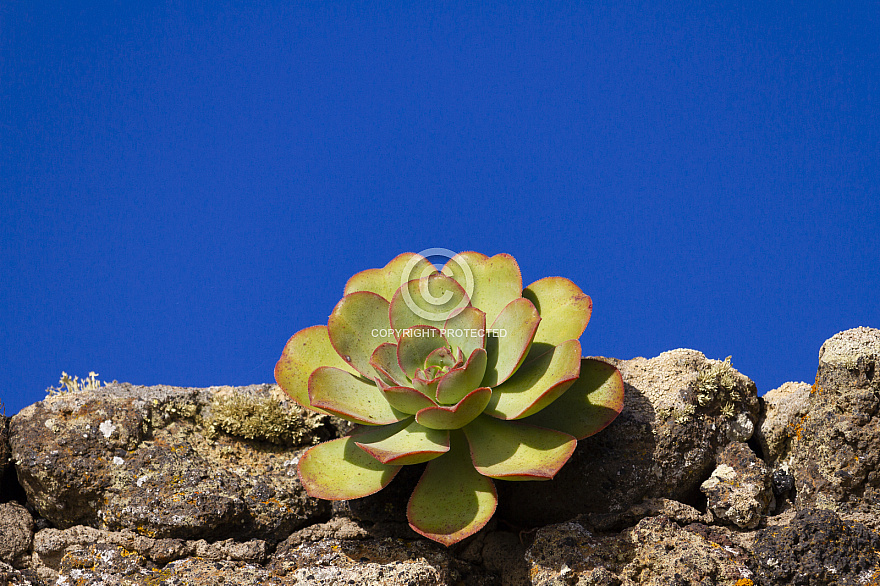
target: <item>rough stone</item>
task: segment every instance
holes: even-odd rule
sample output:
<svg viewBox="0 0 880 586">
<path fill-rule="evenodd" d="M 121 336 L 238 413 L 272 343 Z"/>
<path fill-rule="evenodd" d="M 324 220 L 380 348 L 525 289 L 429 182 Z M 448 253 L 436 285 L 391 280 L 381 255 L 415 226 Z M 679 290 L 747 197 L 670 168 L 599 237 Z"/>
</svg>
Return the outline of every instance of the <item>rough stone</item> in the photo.
<svg viewBox="0 0 880 586">
<path fill-rule="evenodd" d="M 800 511 L 789 525 L 764 529 L 756 536 L 752 566 L 761 586 L 784 586 L 859 585 L 877 584 L 880 580 L 880 535 L 861 524 L 845 521 L 832 511 L 820 509 L 805 509 Z"/>
<path fill-rule="evenodd" d="M 777 458 L 794 478 L 797 508 L 819 507 L 835 510 L 845 517 L 862 520 L 874 528 L 880 525 L 880 415 L 880 375 L 877 368 L 880 361 L 880 329 L 857 328 L 839 333 L 825 342 L 820 350 L 818 372 L 806 408 L 794 426 L 794 433 L 787 451 L 783 451 Z"/>
<path fill-rule="evenodd" d="M 308 584 L 365 584 L 369 583 L 429 585 L 446 584 L 501 584 L 500 579 L 476 565 L 455 557 L 460 547 L 448 549 L 423 539 L 411 541 L 394 538 L 341 540 L 329 539 L 314 543 L 305 543 L 295 546 L 280 544 L 273 559 L 266 567 L 278 576 L 293 577 Z"/>
<path fill-rule="evenodd" d="M 767 463 L 773 467 L 778 465 L 782 456 L 788 453 L 792 441 L 796 435 L 797 426 L 807 411 L 809 403 L 811 386 L 807 383 L 793 382 L 787 382 L 778 388 L 769 391 L 761 397 L 764 407 L 762 415 L 755 434 Z"/>
<path fill-rule="evenodd" d="M 643 519 L 628 533 L 635 552 L 633 559 L 620 572 L 621 583 L 645 586 L 656 586 L 702 584 L 748 584 L 753 574 L 747 563 L 749 559 L 748 553 L 736 544 L 724 528 L 710 528 L 704 525 L 696 524 L 682 528 L 667 518 L 661 516 Z"/>
<path fill-rule="evenodd" d="M 734 584 L 738 580 L 748 580 L 753 574 L 748 565 L 748 552 L 734 543 L 726 529 L 708 527 L 702 524 L 692 524 L 683 528 L 667 517 L 661 515 L 642 519 L 634 527 L 615 534 L 594 534 L 579 524 L 571 522 L 549 526 L 538 530 L 535 540 L 526 554 L 532 584 L 602 584 L 620 586 L 648 585 L 655 586 L 702 584 Z"/>
<path fill-rule="evenodd" d="M 623 414 L 606 431 L 581 442 L 575 457 L 552 482 L 499 482 L 500 511 L 482 531 L 448 549 L 418 536 L 406 524 L 406 503 L 423 466 L 406 467 L 386 489 L 367 498 L 328 505 L 305 496 L 293 470 L 305 447 L 346 432 L 349 427 L 328 416 L 306 415 L 290 405 L 272 384 L 242 388 L 184 389 L 122 385 L 54 396 L 23 411 L 10 421 L 10 448 L 25 492 L 0 507 L 0 585 L 192 584 L 294 585 L 337 584 L 552 586 L 720 585 L 880 584 L 880 515 L 877 507 L 880 375 L 874 374 L 880 350 L 880 330 L 861 328 L 836 335 L 822 347 L 816 384 L 789 383 L 757 400 L 753 384 L 724 361 L 710 361 L 698 352 L 677 349 L 650 360 L 608 361 L 620 366 L 628 391 Z M 766 517 L 772 495 L 785 506 Z"/>
<path fill-rule="evenodd" d="M 62 530 L 50 528 L 37 532 L 33 540 L 33 552 L 30 564 L 44 580 L 54 583 L 63 567 L 62 560 L 69 555 L 98 555 L 97 550 L 88 550 L 90 546 L 97 544 L 110 548 L 136 553 L 145 568 L 161 567 L 173 561 L 194 557 L 210 561 L 239 561 L 247 563 L 264 563 L 268 557 L 268 546 L 264 540 L 236 541 L 229 539 L 210 543 L 204 540 L 152 539 L 128 530 L 116 532 L 97 529 L 85 526 L 78 526 Z"/>
<path fill-rule="evenodd" d="M 191 389 L 114 384 L 94 390 L 58 394 L 24 409 L 11 420 L 10 441 L 20 481 L 35 509 L 58 528 L 81 524 L 109 530 L 129 529 L 148 537 L 189 539 L 258 538 L 277 541 L 298 528 L 328 515 L 329 504 L 307 496 L 294 471 L 304 447 L 332 437 L 336 432 L 327 416 L 302 413 L 275 385 L 230 388 Z M 234 436 L 222 429 L 237 429 L 231 425 L 221 426 L 213 410 L 222 400 L 224 421 L 229 421 L 228 396 L 246 395 L 248 404 L 261 403 L 271 405 L 277 417 L 269 421 L 263 437 L 256 431 L 247 409 L 240 413 L 249 437 Z"/>
<path fill-rule="evenodd" d="M 27 570 L 22 571 L 15 568 L 10 565 L 0 561 L 0 584 L 7 586 L 43 586 L 44 583 L 34 576 L 33 573 Z"/>
<path fill-rule="evenodd" d="M 480 549 L 480 559 L 486 569 L 496 575 L 501 576 L 503 586 L 520 586 L 524 584 L 529 584 L 529 568 L 525 560 L 526 548 L 517 535 L 509 532 L 498 531 L 486 534 Z"/>
<path fill-rule="evenodd" d="M 714 469 L 717 453 L 733 441 L 744 441 L 750 437 L 759 418 L 760 408 L 755 383 L 731 367 L 728 361 L 709 360 L 698 351 L 679 349 L 664 353 L 653 359 L 637 358 L 627 361 L 602 358 L 620 368 L 625 384 L 625 401 L 622 413 L 603 432 L 580 441 L 574 455 L 550 483 L 498 482 L 500 518 L 519 526 L 538 526 L 570 519 L 580 514 L 620 515 L 647 498 L 664 498 L 689 503 L 700 502 L 699 486 Z"/>
<path fill-rule="evenodd" d="M 24 557 L 30 552 L 34 534 L 34 524 L 33 519 L 25 507 L 14 502 L 0 503 L 0 555 L 0 560 L 17 568 L 21 567 Z"/>
<path fill-rule="evenodd" d="M 45 583 L 97 585 L 116 584 L 178 584 L 213 586 L 221 583 L 243 585 L 292 585 L 383 584 L 394 586 L 422 586 L 457 583 L 464 579 L 466 583 L 490 585 L 497 582 L 490 575 L 459 572 L 448 553 L 430 551 L 430 546 L 375 542 L 355 545 L 342 541 L 328 540 L 323 542 L 282 550 L 270 564 L 262 565 L 258 563 L 231 559 L 214 559 L 198 554 L 159 565 L 136 550 L 103 541 L 87 544 L 71 545 L 60 558 L 57 574 L 44 574 Z"/>
<path fill-rule="evenodd" d="M 307 543 L 321 541 L 326 539 L 349 540 L 365 539 L 370 537 L 370 533 L 354 521 L 346 517 L 334 517 L 329 522 L 316 524 L 292 533 L 283 543 L 278 546 L 281 551 Z"/>
<path fill-rule="evenodd" d="M 773 497 L 770 472 L 767 467 L 745 443 L 734 443 L 727 446 L 718 457 L 718 465 L 708 480 L 702 483 L 701 490 L 707 497 L 708 508 L 716 518 L 724 522 L 730 523 L 742 528 L 755 528 L 766 514 Z"/>
<path fill-rule="evenodd" d="M 622 514 L 602 514 L 592 513 L 579 516 L 574 520 L 598 531 L 620 530 L 624 528 L 633 526 L 643 518 L 660 515 L 666 516 L 680 524 L 687 524 L 699 522 L 707 523 L 712 521 L 712 515 L 702 513 L 692 506 L 673 500 L 661 498 L 646 499 L 640 503 L 632 506 Z"/>
<path fill-rule="evenodd" d="M 8 418 L 0 411 L 0 479 L 4 477 L 10 462 L 11 451 L 9 446 L 8 429 Z M 0 502 L 4 502 L 7 500 L 2 492 L 0 492 Z M 0 491 L 4 490 L 3 489 L 2 485 L 0 485 Z M 0 403 L 0 410 L 2 409 L 2 403 Z"/>
<path fill-rule="evenodd" d="M 546 584 L 558 579 L 577 579 L 578 575 L 588 574 L 595 569 L 610 565 L 612 574 L 616 574 L 620 559 L 632 555 L 627 543 L 598 537 L 577 522 L 566 522 L 545 527 L 537 530 L 534 541 L 524 556 L 529 568 L 529 575 L 533 584 Z"/>
</svg>

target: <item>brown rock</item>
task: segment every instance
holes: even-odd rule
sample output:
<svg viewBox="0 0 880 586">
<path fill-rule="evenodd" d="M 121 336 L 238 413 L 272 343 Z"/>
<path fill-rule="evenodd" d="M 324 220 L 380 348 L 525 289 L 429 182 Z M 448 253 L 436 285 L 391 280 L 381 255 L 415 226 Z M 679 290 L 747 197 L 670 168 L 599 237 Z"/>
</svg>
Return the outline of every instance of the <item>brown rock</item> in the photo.
<svg viewBox="0 0 880 586">
<path fill-rule="evenodd" d="M 29 512 L 22 506 L 14 502 L 0 503 L 0 544 L 0 561 L 19 568 L 22 564 L 31 547 L 34 534 L 34 522 Z"/>
<path fill-rule="evenodd" d="M 538 530 L 535 540 L 526 553 L 532 584 L 546 585 L 581 584 L 602 584 L 618 586 L 658 586 L 700 584 L 734 584 L 753 575 L 748 565 L 748 552 L 738 546 L 730 539 L 728 530 L 695 524 L 683 528 L 665 516 L 643 518 L 636 526 L 616 534 L 594 534 L 577 523 L 571 522 L 549 526 Z"/>
<path fill-rule="evenodd" d="M 138 554 L 144 567 L 162 567 L 170 562 L 194 556 L 211 561 L 241 561 L 251 563 L 262 563 L 267 559 L 268 549 L 266 542 L 262 540 L 239 542 L 230 539 L 210 543 L 204 540 L 187 541 L 176 539 L 152 539 L 127 530 L 118 532 L 102 530 L 84 526 L 77 526 L 66 529 L 45 529 L 36 533 L 33 542 L 32 564 L 46 581 L 54 582 L 62 568 L 62 561 L 69 553 L 87 551 L 89 546 L 99 544 L 108 548 L 117 548 Z"/>
<path fill-rule="evenodd" d="M 294 583 L 299 580 L 306 584 L 412 584 L 416 585 L 465 584 L 501 584 L 496 577 L 478 567 L 455 556 L 456 549 L 449 549 L 423 539 L 408 541 L 395 538 L 344 540 L 329 539 L 314 543 L 304 543 L 294 547 L 280 546 L 273 559 L 266 567 L 276 576 L 282 576 Z"/>
<path fill-rule="evenodd" d="M 648 498 L 663 498 L 689 503 L 700 501 L 698 486 L 709 476 L 715 465 L 716 454 L 728 444 L 749 439 L 759 418 L 759 404 L 754 383 L 724 361 L 708 360 L 702 353 L 683 349 L 666 352 L 652 359 L 637 358 L 625 361 L 604 359 L 620 368 L 625 384 L 625 403 L 622 413 L 611 425 L 596 435 L 580 441 L 574 455 L 551 482 L 498 482 L 500 517 L 520 526 L 536 526 L 570 519 L 580 514 L 596 515 L 595 524 L 608 525 L 608 515 L 624 515 L 629 508 Z"/>
<path fill-rule="evenodd" d="M 794 434 L 788 450 L 781 452 L 778 459 L 786 465 L 794 479 L 797 508 L 817 507 L 835 510 L 845 517 L 857 517 L 874 527 L 880 526 L 880 475 L 877 471 L 880 464 L 880 372 L 880 329 L 857 328 L 837 334 L 824 343 L 820 351 L 817 377 L 804 413 L 794 425 Z"/>
<path fill-rule="evenodd" d="M 620 573 L 622 583 L 643 586 L 658 586 L 700 584 L 748 584 L 753 574 L 747 564 L 749 557 L 747 552 L 732 543 L 725 530 L 720 528 L 710 531 L 704 526 L 698 525 L 682 528 L 670 520 L 663 517 L 654 517 L 641 520 L 628 534 L 636 553 Z"/>
<path fill-rule="evenodd" d="M 40 580 L 30 570 L 19 570 L 14 568 L 10 565 L 0 561 L 0 584 L 7 586 L 43 586 L 44 582 Z"/>
<path fill-rule="evenodd" d="M 60 528 L 81 524 L 109 530 L 130 529 L 148 537 L 192 539 L 252 538 L 281 539 L 297 528 L 319 519 L 329 511 L 329 503 L 308 497 L 295 474 L 295 465 L 304 447 L 323 440 L 335 433 L 326 416 L 306 415 L 290 403 L 274 384 L 239 388 L 186 389 L 170 387 L 140 387 L 116 384 L 95 390 L 59 394 L 24 409 L 11 420 L 10 441 L 20 480 L 29 500 L 41 515 Z M 262 432 L 253 417 L 252 406 L 262 404 L 264 421 Z M 229 397 L 243 396 L 239 411 L 230 411 Z M 233 435 L 226 429 L 248 434 L 248 438 Z"/>
<path fill-rule="evenodd" d="M 516 534 L 499 531 L 487 534 L 481 548 L 481 557 L 484 567 L 490 572 L 502 577 L 502 586 L 519 586 L 530 583 L 528 566 L 525 561 L 525 555 L 526 549 Z"/>
<path fill-rule="evenodd" d="M 726 447 L 719 456 L 718 465 L 708 480 L 702 483 L 701 490 L 707 497 L 708 508 L 717 519 L 747 529 L 756 528 L 766 514 L 772 498 L 770 473 L 763 461 L 758 458 L 746 444 L 737 442 Z"/>
<path fill-rule="evenodd" d="M 623 514 L 588 514 L 577 517 L 575 521 L 582 523 L 598 531 L 618 530 L 633 526 L 643 518 L 661 515 L 669 518 L 682 525 L 700 522 L 710 522 L 713 518 L 711 514 L 704 514 L 692 506 L 673 500 L 661 498 L 650 498 L 628 508 Z"/>
<path fill-rule="evenodd" d="M 808 411 L 811 387 L 808 383 L 787 382 L 780 387 L 767 392 L 762 398 L 765 406 L 756 432 L 756 436 L 762 449 L 765 460 L 772 468 L 780 465 L 780 458 L 789 451 L 791 443 L 797 434 L 799 424 Z"/>
<path fill-rule="evenodd" d="M 755 541 L 753 568 L 760 579 L 756 581 L 763 586 L 804 586 L 877 584 L 880 578 L 880 535 L 861 524 L 845 521 L 831 511 L 819 509 L 802 509 L 789 525 L 769 528 L 760 531 Z"/>
<path fill-rule="evenodd" d="M 11 453 L 8 438 L 8 419 L 2 412 L 2 403 L 0 403 L 0 479 L 2 479 L 10 462 L 10 457 Z M 0 502 L 4 502 L 7 500 L 2 492 L 0 492 Z M 2 485 L 0 485 L 0 491 L 4 490 L 3 489 Z"/>
</svg>

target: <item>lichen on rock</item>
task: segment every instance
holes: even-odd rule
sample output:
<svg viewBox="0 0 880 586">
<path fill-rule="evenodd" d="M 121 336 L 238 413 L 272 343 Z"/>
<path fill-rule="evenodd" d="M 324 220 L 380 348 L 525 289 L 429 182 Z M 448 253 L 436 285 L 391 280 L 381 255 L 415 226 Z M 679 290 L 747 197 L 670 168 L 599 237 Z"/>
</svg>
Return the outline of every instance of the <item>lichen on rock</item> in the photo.
<svg viewBox="0 0 880 586">
<path fill-rule="evenodd" d="M 753 568 L 762 586 L 782 586 L 861 585 L 876 584 L 880 579 L 880 535 L 859 523 L 845 521 L 832 511 L 810 508 L 799 511 L 791 523 L 785 526 L 764 529 L 757 534 L 754 547 Z"/>
<path fill-rule="evenodd" d="M 721 521 L 735 525 L 741 528 L 751 529 L 757 527 L 766 514 L 772 498 L 771 478 L 768 468 L 752 451 L 745 443 L 733 443 L 726 447 L 719 456 L 717 466 L 710 477 L 700 487 L 707 498 L 709 510 Z"/>
<path fill-rule="evenodd" d="M 837 334 L 825 342 L 820 351 L 816 380 L 805 403 L 792 418 L 791 424 L 793 432 L 790 441 L 781 445 L 778 453 L 773 453 L 793 477 L 799 507 L 819 507 L 837 511 L 845 518 L 858 519 L 872 527 L 880 527 L 880 476 L 876 473 L 880 465 L 880 335 L 880 330 L 869 328 L 854 328 Z"/>
<path fill-rule="evenodd" d="M 279 539 L 291 531 L 328 514 L 330 506 L 306 495 L 295 473 L 295 463 L 303 448 L 337 433 L 330 422 L 306 418 L 292 425 L 298 432 L 284 435 L 274 419 L 270 434 L 247 442 L 233 435 L 210 433 L 204 426 L 217 392 L 269 399 L 275 385 L 259 385 L 235 389 L 190 389 L 113 384 L 88 392 L 59 394 L 24 409 L 11 420 L 10 441 L 19 479 L 31 503 L 42 516 L 59 528 L 86 525 L 112 531 L 131 530 L 147 537 L 193 539 L 208 536 L 215 540 L 229 537 Z M 299 443 L 277 444 L 262 440 L 269 438 Z"/>
<path fill-rule="evenodd" d="M 286 445 L 312 445 L 316 438 L 316 430 L 327 424 L 329 416 L 306 411 L 289 401 L 280 399 L 282 395 L 274 385 L 268 396 L 233 391 L 226 389 L 215 393 L 210 404 L 210 414 L 204 422 L 208 437 L 215 437 L 221 432 L 246 439 Z"/>
</svg>

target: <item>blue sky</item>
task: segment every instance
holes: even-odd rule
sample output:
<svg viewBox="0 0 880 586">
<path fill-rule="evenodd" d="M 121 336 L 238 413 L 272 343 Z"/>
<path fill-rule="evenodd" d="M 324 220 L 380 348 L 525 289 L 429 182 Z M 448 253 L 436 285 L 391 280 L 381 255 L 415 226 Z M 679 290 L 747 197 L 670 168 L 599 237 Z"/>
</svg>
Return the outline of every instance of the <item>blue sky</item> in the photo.
<svg viewBox="0 0 880 586">
<path fill-rule="evenodd" d="M 842 329 L 880 324 L 880 7 L 857 2 L 620 3 L 229 3 L 5 2 L 0 9 L 0 394 L 9 415 L 40 398 L 62 373 L 143 384 L 202 386 L 268 382 L 286 339 L 303 327 L 325 322 L 351 273 L 383 265 L 399 253 L 436 247 L 515 255 L 528 283 L 551 274 L 569 277 L 593 298 L 594 316 L 581 341 L 586 354 L 631 358 L 685 346 L 731 362 L 765 392 L 789 380 L 813 381 L 821 342 Z"/>
</svg>

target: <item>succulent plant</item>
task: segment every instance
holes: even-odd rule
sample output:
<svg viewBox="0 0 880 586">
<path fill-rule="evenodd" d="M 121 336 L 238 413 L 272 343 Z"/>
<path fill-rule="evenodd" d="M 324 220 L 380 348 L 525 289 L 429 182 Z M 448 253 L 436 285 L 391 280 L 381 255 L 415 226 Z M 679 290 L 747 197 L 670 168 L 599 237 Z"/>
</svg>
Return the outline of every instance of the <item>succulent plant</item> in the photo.
<svg viewBox="0 0 880 586">
<path fill-rule="evenodd" d="M 404 465 L 428 463 L 406 507 L 410 527 L 421 535 L 448 546 L 476 533 L 493 515 L 498 501 L 494 480 L 551 480 L 573 453 L 578 440 L 602 430 L 621 412 L 623 401 L 623 382 L 617 369 L 601 360 L 581 358 L 579 338 L 591 317 L 592 301 L 572 281 L 559 277 L 544 278 L 523 289 L 519 266 L 511 255 L 486 256 L 472 251 L 455 255 L 440 272 L 425 258 L 413 253 L 400 254 L 383 268 L 358 272 L 348 282 L 327 323 L 297 332 L 287 343 L 274 371 L 278 384 L 301 406 L 358 424 L 350 435 L 311 447 L 299 458 L 298 476 L 312 497 L 333 500 L 362 498 L 385 488 Z"/>
</svg>

